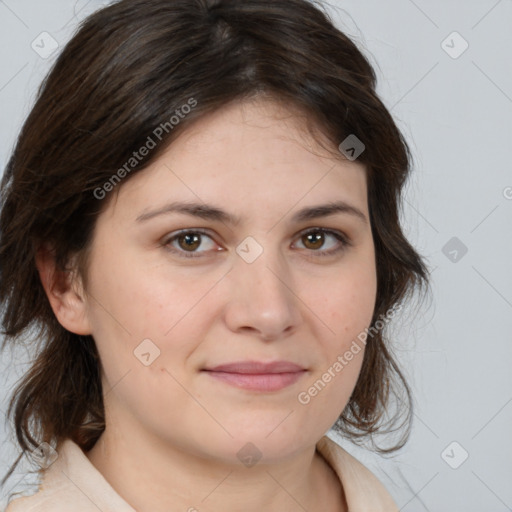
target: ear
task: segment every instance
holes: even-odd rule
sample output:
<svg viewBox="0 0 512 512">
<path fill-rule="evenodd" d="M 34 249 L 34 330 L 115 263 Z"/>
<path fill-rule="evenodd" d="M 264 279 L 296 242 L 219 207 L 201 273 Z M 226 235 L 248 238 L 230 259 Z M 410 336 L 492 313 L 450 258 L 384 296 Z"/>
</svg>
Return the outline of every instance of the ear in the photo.
<svg viewBox="0 0 512 512">
<path fill-rule="evenodd" d="M 43 244 L 36 253 L 36 264 L 42 284 L 48 298 L 53 311 L 58 321 L 64 328 L 73 333 L 81 335 L 87 335 L 91 334 L 90 326 L 87 314 L 87 305 L 85 293 L 80 278 L 74 270 L 62 270 L 56 268 L 54 253 L 48 245 Z"/>
</svg>

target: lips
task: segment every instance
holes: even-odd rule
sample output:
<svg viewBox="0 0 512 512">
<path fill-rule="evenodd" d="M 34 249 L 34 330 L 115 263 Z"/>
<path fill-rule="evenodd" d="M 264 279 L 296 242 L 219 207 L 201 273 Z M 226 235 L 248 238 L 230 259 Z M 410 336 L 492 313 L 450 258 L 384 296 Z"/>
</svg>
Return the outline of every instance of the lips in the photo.
<svg viewBox="0 0 512 512">
<path fill-rule="evenodd" d="M 304 368 L 294 363 L 286 361 L 280 361 L 269 363 L 265 363 L 254 361 L 241 361 L 219 365 L 207 370 L 208 371 L 213 371 L 230 373 L 249 374 L 266 374 L 287 373 L 291 373 L 303 371 Z"/>
<path fill-rule="evenodd" d="M 308 372 L 306 369 L 299 365 L 288 361 L 280 361 L 269 363 L 265 363 L 254 361 L 239 361 L 215 366 L 204 370 L 208 375 L 229 385 L 248 390 L 262 392 L 278 391 L 293 384 Z"/>
</svg>

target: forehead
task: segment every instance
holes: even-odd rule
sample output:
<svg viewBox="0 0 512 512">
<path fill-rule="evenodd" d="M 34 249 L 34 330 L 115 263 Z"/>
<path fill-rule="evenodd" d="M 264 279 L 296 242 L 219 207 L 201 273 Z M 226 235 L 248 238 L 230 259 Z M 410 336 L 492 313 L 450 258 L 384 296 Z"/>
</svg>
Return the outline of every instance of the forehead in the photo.
<svg viewBox="0 0 512 512">
<path fill-rule="evenodd" d="M 363 211 L 367 212 L 366 174 L 364 165 L 356 161 L 348 161 L 341 156 L 337 159 L 307 133 L 305 115 L 297 110 L 288 110 L 273 102 L 259 100 L 242 103 L 234 103 L 197 120 L 189 127 L 147 168 L 122 185 L 119 195 L 125 206 L 134 209 L 147 209 L 164 202 L 183 200 L 223 205 L 223 209 L 240 213 L 239 217 L 271 215 L 275 209 L 281 216 L 284 210 L 296 209 L 314 203 L 341 200 L 349 201 Z"/>
<path fill-rule="evenodd" d="M 280 145 L 283 149 L 283 143 L 288 143 L 291 151 L 294 144 L 296 149 L 302 152 L 308 151 L 326 159 L 333 159 L 333 153 L 320 146 L 317 141 L 313 139 L 307 128 L 312 122 L 307 113 L 291 103 L 283 103 L 273 99 L 257 97 L 251 99 L 234 101 L 217 110 L 202 117 L 189 127 L 180 137 L 180 150 L 192 152 L 202 152 L 206 155 L 219 146 L 222 151 L 228 150 L 233 151 L 238 147 L 225 147 L 226 142 L 237 140 L 244 143 L 245 149 L 264 140 L 266 144 L 270 143 L 265 154 L 270 153 L 273 145 Z M 318 129 L 317 137 L 323 139 L 324 144 L 330 145 L 322 130 Z"/>
</svg>

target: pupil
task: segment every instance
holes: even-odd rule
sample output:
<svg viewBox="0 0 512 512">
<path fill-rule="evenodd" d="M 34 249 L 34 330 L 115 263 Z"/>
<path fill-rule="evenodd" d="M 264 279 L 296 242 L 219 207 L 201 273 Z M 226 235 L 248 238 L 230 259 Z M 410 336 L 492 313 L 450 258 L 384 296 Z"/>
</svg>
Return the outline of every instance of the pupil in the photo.
<svg viewBox="0 0 512 512">
<path fill-rule="evenodd" d="M 318 245 L 322 246 L 322 240 L 323 234 L 321 233 L 317 233 L 315 234 L 308 234 L 307 237 L 311 239 L 310 241 L 317 249 Z M 317 243 L 320 242 L 320 244 Z"/>
<path fill-rule="evenodd" d="M 186 241 L 185 242 L 186 247 L 190 249 L 190 248 L 195 249 L 199 244 L 199 237 L 200 236 L 187 234 L 188 235 L 183 235 L 179 238 Z"/>
</svg>

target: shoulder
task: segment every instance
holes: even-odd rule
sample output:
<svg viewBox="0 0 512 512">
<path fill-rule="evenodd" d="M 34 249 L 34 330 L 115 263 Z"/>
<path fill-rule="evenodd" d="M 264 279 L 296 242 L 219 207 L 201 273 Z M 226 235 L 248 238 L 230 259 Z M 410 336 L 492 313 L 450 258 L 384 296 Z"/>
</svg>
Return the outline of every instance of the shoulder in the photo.
<svg viewBox="0 0 512 512">
<path fill-rule="evenodd" d="M 43 472 L 43 483 L 39 485 L 36 491 L 29 495 L 18 495 L 12 498 L 4 512 L 62 512 L 76 509 L 77 503 L 80 503 L 80 496 L 77 496 L 77 489 L 73 489 L 72 485 L 67 484 L 65 476 L 63 472 L 60 473 L 60 479 L 55 479 L 56 475 L 52 470 L 52 478 L 48 480 L 48 474 Z"/>
<path fill-rule="evenodd" d="M 82 512 L 98 512 L 98 510 L 115 510 L 119 512 L 135 512 L 114 490 L 89 460 L 78 444 L 69 439 L 65 439 L 57 449 L 57 457 L 42 473 L 42 477 L 37 492 L 29 496 L 24 496 L 12 499 L 4 512 L 68 512 L 73 509 Z"/>
<path fill-rule="evenodd" d="M 15 497 L 8 503 L 7 507 L 4 512 L 28 512 L 36 510 L 46 510 L 45 508 L 40 506 L 41 504 L 39 499 L 36 499 L 36 496 L 39 496 L 40 488 L 34 494 L 30 495 L 23 495 Z"/>
<path fill-rule="evenodd" d="M 10 500 L 4 512 L 60 512 L 65 510 L 74 509 L 73 505 L 76 504 L 75 493 L 72 488 L 71 483 L 66 477 L 69 471 L 70 463 L 73 464 L 77 454 L 76 449 L 81 449 L 71 441 L 65 440 L 60 445 L 55 453 L 57 458 L 45 468 L 39 470 L 37 489 L 30 494 L 15 494 Z"/>
<path fill-rule="evenodd" d="M 381 482 L 370 470 L 338 444 L 327 436 L 323 436 L 321 440 L 317 443 L 317 449 L 335 471 L 341 481 L 346 497 L 349 509 L 354 512 L 398 512 L 398 507 L 389 493 Z"/>
<path fill-rule="evenodd" d="M 59 493 L 51 490 L 49 492 L 40 485 L 39 486 L 36 491 L 29 495 L 25 494 L 16 496 L 9 502 L 5 512 L 51 512 L 49 511 L 57 512 L 64 511 L 64 508 L 62 508 L 61 503 L 66 503 L 66 507 L 72 506 L 72 503 L 66 502 L 64 495 L 59 496 Z"/>
</svg>

